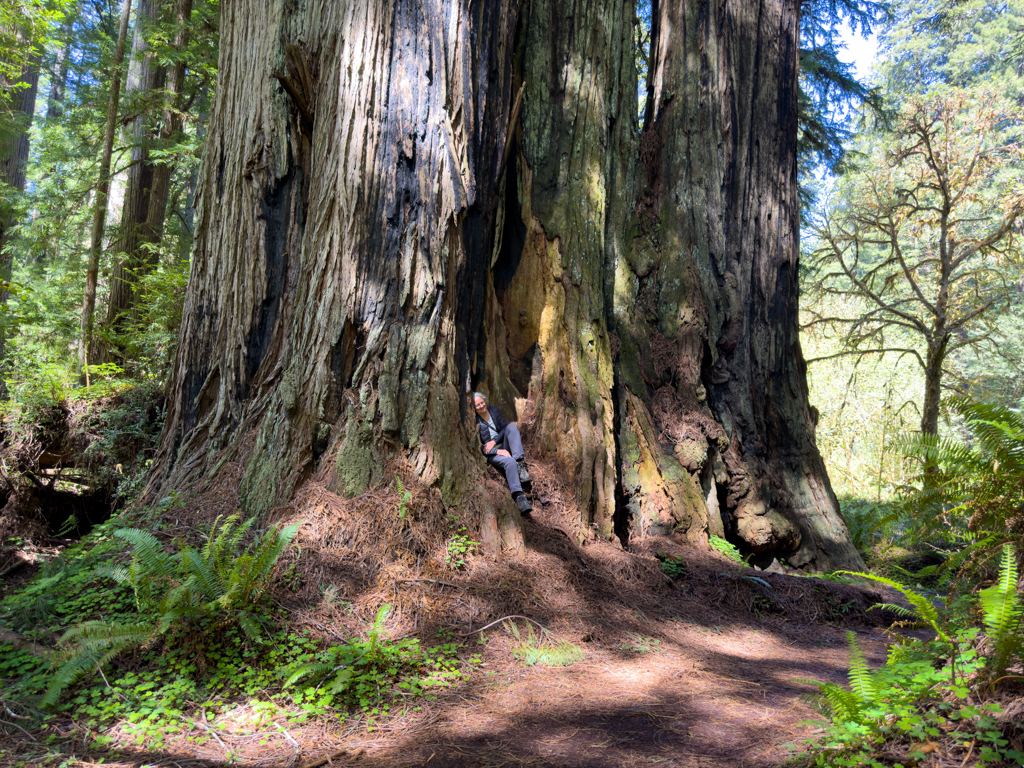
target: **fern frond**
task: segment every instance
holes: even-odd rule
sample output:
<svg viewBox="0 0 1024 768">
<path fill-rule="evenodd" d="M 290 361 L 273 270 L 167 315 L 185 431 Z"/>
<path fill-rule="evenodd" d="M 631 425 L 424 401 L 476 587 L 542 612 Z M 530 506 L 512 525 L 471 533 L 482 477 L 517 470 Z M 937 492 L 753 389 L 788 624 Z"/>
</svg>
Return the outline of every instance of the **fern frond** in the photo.
<svg viewBox="0 0 1024 768">
<path fill-rule="evenodd" d="M 201 595 L 198 585 L 190 578 L 174 587 L 166 593 L 156 607 L 158 613 L 164 614 L 187 607 L 195 607 L 201 604 Z"/>
<path fill-rule="evenodd" d="M 240 518 L 240 514 L 237 512 L 229 518 L 233 529 L 226 535 L 226 548 L 230 551 L 237 551 L 242 540 L 246 534 L 255 522 L 255 518 L 251 517 L 239 523 Z"/>
<path fill-rule="evenodd" d="M 897 604 L 887 603 L 878 603 L 869 607 L 868 610 L 888 610 L 903 618 L 918 619 L 918 615 L 913 611 Z"/>
<path fill-rule="evenodd" d="M 97 568 L 94 572 L 96 576 L 109 578 L 118 583 L 131 583 L 131 579 L 129 569 L 123 566 L 118 566 L 104 565 Z"/>
<path fill-rule="evenodd" d="M 255 518 L 250 518 L 239 524 L 240 514 L 236 512 L 224 518 L 219 517 L 215 520 L 210 533 L 204 555 L 207 561 L 216 568 L 230 567 L 230 561 L 239 548 L 239 543 L 254 522 Z"/>
<path fill-rule="evenodd" d="M 223 561 L 225 553 L 235 552 L 237 540 L 234 536 L 235 526 L 240 518 L 240 514 L 236 512 L 226 517 L 219 515 L 212 523 L 203 552 L 204 559 L 212 563 L 218 563 Z"/>
<path fill-rule="evenodd" d="M 87 655 L 79 655 L 69 660 L 58 669 L 40 700 L 40 706 L 46 709 L 52 708 L 56 704 L 64 690 L 76 683 L 82 677 L 94 668 L 94 660 Z"/>
<path fill-rule="evenodd" d="M 818 693 L 813 696 L 821 712 L 836 720 L 854 722 L 860 722 L 862 706 L 853 693 L 833 683 L 807 679 L 797 679 L 797 681 L 813 685 L 818 688 Z"/>
<path fill-rule="evenodd" d="M 849 654 L 849 667 L 848 674 L 851 690 L 862 705 L 873 705 L 878 698 L 878 687 L 857 641 L 855 632 L 849 631 L 847 635 Z"/>
<path fill-rule="evenodd" d="M 997 582 L 990 587 L 980 591 L 979 596 L 989 641 L 994 649 L 987 662 L 990 674 L 994 676 L 1001 676 L 1010 662 L 1010 658 L 1024 646 L 1024 641 L 1019 632 L 1024 614 L 1024 607 L 1017 595 L 1018 571 L 1014 548 L 1007 543 L 1003 548 L 1003 553 Z"/>
<path fill-rule="evenodd" d="M 335 671 L 336 667 L 326 663 L 315 662 L 304 665 L 287 678 L 282 688 L 287 688 L 293 685 L 297 682 L 308 677 L 312 677 L 318 682 L 328 675 Z"/>
<path fill-rule="evenodd" d="M 258 622 L 252 614 L 246 611 L 242 611 L 237 616 L 237 620 L 239 625 L 247 636 L 255 642 L 260 642 L 262 638 L 262 628 Z"/>
<path fill-rule="evenodd" d="M 1007 543 L 1004 547 L 997 583 L 979 593 L 984 615 L 984 622 L 990 634 L 990 637 L 1004 634 L 1017 624 L 1020 617 L 1020 608 L 1018 604 L 1016 591 L 1018 580 L 1017 564 L 1013 547 Z"/>
<path fill-rule="evenodd" d="M 384 623 L 389 615 L 392 606 L 389 604 L 383 604 L 378 611 L 373 624 L 369 633 L 369 647 L 367 654 L 371 657 L 374 655 L 382 632 Z"/>
<path fill-rule="evenodd" d="M 176 558 L 166 552 L 163 546 L 155 536 L 147 531 L 139 529 L 120 529 L 115 531 L 114 535 L 127 541 L 133 546 L 133 557 L 140 565 L 145 572 L 153 576 L 168 578 L 173 578 L 176 570 Z"/>
<path fill-rule="evenodd" d="M 59 641 L 61 645 L 75 644 L 69 653 L 76 653 L 81 649 L 92 651 L 103 651 L 110 646 L 125 643 L 134 643 L 136 647 L 145 644 L 152 637 L 154 626 L 150 621 L 124 625 L 107 623 L 100 621 L 88 621 L 75 626 L 66 631 Z"/>
<path fill-rule="evenodd" d="M 860 572 L 838 571 L 837 573 L 860 577 L 886 585 L 901 593 L 914 608 L 919 618 L 927 622 L 940 638 L 945 642 L 951 641 L 939 624 L 939 616 L 935 607 L 927 597 L 907 588 L 895 581 L 884 577 Z"/>
<path fill-rule="evenodd" d="M 90 621 L 78 625 L 68 630 L 60 639 L 60 644 L 75 644 L 54 658 L 54 665 L 60 664 L 41 700 L 41 706 L 48 708 L 56 704 L 62 692 L 72 685 L 93 668 L 100 667 L 115 656 L 148 643 L 154 634 L 154 626 L 150 621 L 127 625 L 106 624 L 100 621 Z"/>
<path fill-rule="evenodd" d="M 333 678 L 326 688 L 329 693 L 336 694 L 348 687 L 350 681 L 354 672 L 350 669 L 341 669 Z"/>
<path fill-rule="evenodd" d="M 253 562 L 254 573 L 262 580 L 269 581 L 274 566 L 277 560 L 294 539 L 299 529 L 299 525 L 291 525 L 281 530 L 271 529 L 260 540 L 257 547 Z"/>
<path fill-rule="evenodd" d="M 964 548 L 951 555 L 944 565 L 946 570 L 952 573 L 956 573 L 969 561 L 990 549 L 996 541 L 996 535 L 990 531 L 982 531 L 972 532 L 968 531 L 961 537 L 969 542 Z"/>
<path fill-rule="evenodd" d="M 213 602 L 222 596 L 225 590 L 225 585 L 221 577 L 214 568 L 210 559 L 202 557 L 199 553 L 191 549 L 185 549 L 181 554 L 182 565 L 185 573 L 192 578 L 202 597 L 202 602 Z"/>
</svg>

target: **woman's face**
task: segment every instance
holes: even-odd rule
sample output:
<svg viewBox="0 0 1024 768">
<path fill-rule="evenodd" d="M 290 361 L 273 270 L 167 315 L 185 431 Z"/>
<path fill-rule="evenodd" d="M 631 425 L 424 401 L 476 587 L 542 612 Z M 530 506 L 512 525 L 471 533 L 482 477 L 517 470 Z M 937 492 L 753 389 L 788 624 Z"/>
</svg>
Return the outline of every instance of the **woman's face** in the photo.
<svg viewBox="0 0 1024 768">
<path fill-rule="evenodd" d="M 487 414 L 487 406 L 485 401 L 480 397 L 478 396 L 474 398 L 474 407 L 476 411 L 481 417 L 486 418 Z"/>
</svg>

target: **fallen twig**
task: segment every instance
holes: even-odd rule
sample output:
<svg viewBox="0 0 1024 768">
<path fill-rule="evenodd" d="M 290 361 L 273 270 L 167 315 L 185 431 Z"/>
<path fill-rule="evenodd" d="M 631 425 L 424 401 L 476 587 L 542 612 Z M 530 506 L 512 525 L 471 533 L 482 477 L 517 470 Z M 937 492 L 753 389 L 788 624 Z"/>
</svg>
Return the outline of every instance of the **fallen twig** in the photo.
<svg viewBox="0 0 1024 768">
<path fill-rule="evenodd" d="M 26 730 L 19 725 L 15 723 L 8 722 L 0 719 L 0 724 L 16 728 L 26 735 L 30 741 L 37 744 L 40 743 Z"/>
<path fill-rule="evenodd" d="M 342 749 L 317 760 L 302 765 L 298 768 L 317 768 L 331 762 L 336 758 L 340 758 L 349 754 L 347 749 Z M 350 755 L 354 758 L 359 757 L 366 749 L 360 748 Z"/>
<path fill-rule="evenodd" d="M 279 724 L 275 722 L 273 723 L 293 746 L 295 750 L 295 754 L 292 760 L 289 764 L 289 767 L 297 761 L 301 753 L 301 748 L 297 741 Z"/>
<path fill-rule="evenodd" d="M 540 623 L 526 616 L 518 615 L 509 615 L 492 622 L 479 629 L 468 632 L 461 635 L 463 637 L 467 637 L 485 630 L 495 625 L 510 619 L 524 619 L 534 624 L 544 631 L 550 634 L 550 631 Z"/>
<path fill-rule="evenodd" d="M 420 578 L 418 579 L 400 579 L 396 580 L 396 583 L 416 583 L 425 582 L 438 584 L 446 586 L 465 589 L 469 587 L 468 586 L 439 580 L 424 578 Z"/>
<path fill-rule="evenodd" d="M 31 718 L 27 716 L 17 714 L 13 711 L 4 703 L 4 709 L 8 714 L 16 719 L 21 720 L 31 720 Z"/>
</svg>

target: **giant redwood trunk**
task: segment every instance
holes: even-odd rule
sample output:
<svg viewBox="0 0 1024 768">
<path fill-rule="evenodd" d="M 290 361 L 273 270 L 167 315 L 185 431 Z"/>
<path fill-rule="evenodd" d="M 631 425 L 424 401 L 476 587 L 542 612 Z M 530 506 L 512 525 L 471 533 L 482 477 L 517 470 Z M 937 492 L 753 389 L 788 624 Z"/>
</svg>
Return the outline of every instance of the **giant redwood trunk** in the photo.
<svg viewBox="0 0 1024 768">
<path fill-rule="evenodd" d="M 454 507 L 479 500 L 484 474 L 468 399 L 472 389 L 483 388 L 508 414 L 517 409 L 532 456 L 551 458 L 578 493 L 577 537 L 666 534 L 701 543 L 711 532 L 733 537 L 749 550 L 817 568 L 858 565 L 814 444 L 796 327 L 796 17 L 792 1 L 680 3 L 659 12 L 650 127 L 639 134 L 632 29 L 635 8 L 630 0 L 386 0 L 238 2 L 222 6 L 220 76 L 200 184 L 194 259 L 165 429 L 152 488 L 189 485 L 213 474 L 228 461 L 242 462 L 241 505 L 258 515 L 289 499 L 315 471 L 338 494 L 353 496 L 386 478 L 387 467 L 401 461 Z M 510 547 L 520 535 L 508 504 L 476 505 Z"/>
<path fill-rule="evenodd" d="M 640 139 L 640 190 L 628 263 L 617 275 L 616 329 L 622 342 L 619 357 L 623 484 L 634 518 L 657 530 L 672 526 L 700 539 L 707 531 L 735 538 L 743 549 L 765 557 L 785 557 L 791 565 L 828 569 L 863 565 L 851 542 L 814 441 L 804 365 L 798 342 L 798 232 L 796 142 L 798 42 L 797 2 L 793 0 L 717 1 L 706 3 L 663 2 L 656 4 L 645 130 Z M 667 513 L 662 494 L 675 500 Z"/>
<path fill-rule="evenodd" d="M 492 243 L 494 211 L 512 99 L 512 57 L 516 18 L 512 4 L 366 0 L 347 3 L 313 0 L 305 2 L 235 2 L 223 5 L 219 78 L 198 197 L 194 258 L 173 390 L 158 462 L 157 482 L 183 483 L 200 477 L 233 454 L 243 458 L 242 506 L 256 514 L 289 497 L 309 473 L 329 463 L 332 490 L 351 496 L 382 480 L 383 468 L 396 459 L 409 462 L 424 483 L 438 485 L 447 503 L 455 506 L 474 494 L 484 475 L 468 430 L 464 430 L 466 384 L 480 343 Z M 519 529 L 503 516 L 506 545 L 515 546 Z"/>
<path fill-rule="evenodd" d="M 623 257 L 634 194 L 632 176 L 637 140 L 636 105 L 637 82 L 632 44 L 634 5 L 628 0 L 583 0 L 570 7 L 560 2 L 525 3 L 520 15 L 521 68 L 516 72 L 524 87 L 523 118 L 515 137 L 516 159 L 502 194 L 497 243 L 490 280 L 497 317 L 491 339 L 493 365 L 485 377 L 492 391 L 503 394 L 505 380 L 518 396 L 527 398 L 524 409 L 534 455 L 555 457 L 577 491 L 581 512 L 576 535 L 612 536 L 616 503 L 617 453 L 615 445 L 614 368 L 608 322 L 614 264 Z"/>
</svg>

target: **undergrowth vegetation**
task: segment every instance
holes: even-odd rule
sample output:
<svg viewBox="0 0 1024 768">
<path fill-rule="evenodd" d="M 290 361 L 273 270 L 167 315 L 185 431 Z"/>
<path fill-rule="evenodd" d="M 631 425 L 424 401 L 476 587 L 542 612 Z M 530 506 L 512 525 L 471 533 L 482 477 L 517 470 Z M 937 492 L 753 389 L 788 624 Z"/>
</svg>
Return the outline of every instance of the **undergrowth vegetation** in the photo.
<svg viewBox="0 0 1024 768">
<path fill-rule="evenodd" d="M 263 599 L 278 570 L 277 564 L 296 533 L 295 526 L 256 534 L 253 521 L 232 516 L 213 521 L 197 546 L 179 541 L 173 553 L 151 532 L 137 528 L 118 528 L 115 520 L 99 525 L 85 541 L 69 548 L 42 567 L 28 586 L 0 601 L 0 621 L 18 631 L 34 648 L 0 643 L 1 703 L 17 716 L 22 728 L 70 716 L 91 734 L 117 723 L 139 743 L 157 748 L 179 731 L 194 729 L 197 716 L 215 715 L 244 703 L 263 717 L 302 721 L 310 717 L 359 718 L 371 726 L 375 717 L 416 707 L 415 700 L 459 682 L 480 657 L 461 658 L 462 645 L 446 635 L 430 648 L 411 637 L 392 641 L 383 628 L 392 606 L 383 605 L 363 638 L 331 645 L 288 627 L 287 612 Z M 51 644 L 60 632 L 64 650 L 47 658 L 36 649 Z M 96 736 L 93 746 L 102 746 L 110 737 Z"/>
<path fill-rule="evenodd" d="M 829 720 L 823 735 L 812 744 L 810 760 L 816 765 L 911 765 L 937 754 L 963 765 L 1024 765 L 1024 733 L 1003 715 L 1007 703 L 1019 698 L 1024 677 L 1024 605 L 1019 594 L 1018 557 L 1014 544 L 1021 540 L 1024 478 L 1024 417 L 1009 407 L 957 398 L 947 401 L 948 413 L 961 430 L 957 436 L 911 436 L 901 441 L 905 456 L 919 468 L 897 498 L 887 502 L 843 498 L 843 511 L 855 542 L 874 573 L 837 573 L 835 577 L 866 579 L 900 592 L 906 604 L 881 606 L 902 617 L 895 629 L 925 627 L 934 637 L 923 644 L 896 633 L 887 664 L 877 670 L 870 670 L 851 634 L 849 687 L 818 682 L 817 704 Z"/>
<path fill-rule="evenodd" d="M 405 638 L 390 643 L 383 635 L 383 626 L 393 606 L 385 604 L 379 610 L 365 640 L 354 639 L 344 644 L 331 646 L 317 653 L 312 660 L 301 662 L 284 683 L 284 689 L 295 687 L 324 706 L 340 705 L 360 708 L 369 715 L 385 714 L 392 708 L 388 700 L 392 691 L 400 697 L 421 696 L 432 688 L 446 687 L 462 678 L 458 653 L 460 646 L 453 642 L 443 642 L 431 648 L 423 648 L 417 638 Z M 473 657 L 470 662 L 479 662 L 479 657 Z"/>
<path fill-rule="evenodd" d="M 535 665 L 557 667 L 569 666 L 584 659 L 584 652 L 579 646 L 564 640 L 556 640 L 547 629 L 540 627 L 538 633 L 534 632 L 532 624 L 527 621 L 525 632 L 519 629 L 514 619 L 502 622 L 506 630 L 514 637 L 515 641 L 512 652 L 513 656 L 527 666 Z"/>
<path fill-rule="evenodd" d="M 264 636 L 259 604 L 272 576 L 277 560 L 298 531 L 295 525 L 281 531 L 271 530 L 245 547 L 242 541 L 254 522 L 252 518 L 241 524 L 236 514 L 223 521 L 215 519 L 203 548 L 183 547 L 171 555 L 151 532 L 133 528 L 116 530 L 113 535 L 133 545 L 131 565 L 102 570 L 117 583 L 131 585 L 138 615 L 128 622 L 97 620 L 78 623 L 62 635 L 60 642 L 66 649 L 56 658 L 61 664 L 41 702 L 44 707 L 54 705 L 62 691 L 89 671 L 103 667 L 109 660 L 131 649 L 152 645 L 159 636 L 167 636 L 167 644 L 203 648 L 203 639 L 236 624 L 250 640 L 258 644 Z"/>
<path fill-rule="evenodd" d="M 1024 658 L 1024 636 L 1021 631 L 1024 602 L 1018 594 L 1018 567 L 1013 547 L 1005 545 L 996 582 L 978 594 L 982 628 L 975 619 L 976 612 L 961 603 L 940 613 L 930 598 L 883 577 L 866 574 L 850 574 L 888 585 L 900 591 L 913 608 L 891 605 L 881 606 L 926 626 L 936 634 L 930 643 L 897 636 L 886 664 L 878 670 L 870 669 L 853 632 L 848 633 L 849 656 L 848 689 L 831 682 L 808 681 L 819 689 L 812 700 L 828 721 L 822 736 L 811 742 L 810 763 L 816 766 L 883 766 L 917 764 L 933 752 L 965 765 L 974 757 L 976 765 L 1024 764 L 1024 744 L 1019 734 L 1011 740 L 1000 722 L 1004 707 L 998 696 L 1000 688 L 1021 677 L 1007 674 L 1007 669 Z"/>
</svg>

